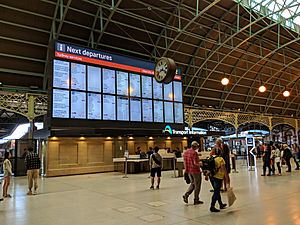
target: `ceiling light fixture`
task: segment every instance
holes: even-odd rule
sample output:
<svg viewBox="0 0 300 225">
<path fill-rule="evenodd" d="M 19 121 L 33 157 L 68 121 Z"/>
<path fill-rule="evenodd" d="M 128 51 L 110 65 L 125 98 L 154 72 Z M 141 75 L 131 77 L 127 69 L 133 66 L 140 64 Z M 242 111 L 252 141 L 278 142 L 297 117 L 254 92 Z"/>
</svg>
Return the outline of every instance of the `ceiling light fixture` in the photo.
<svg viewBox="0 0 300 225">
<path fill-rule="evenodd" d="M 286 89 L 283 93 L 284 98 L 285 97 L 289 97 L 290 96 L 290 92 L 287 90 Z"/>
<path fill-rule="evenodd" d="M 225 77 L 224 78 L 223 77 L 221 81 L 222 85 L 224 85 L 225 86 L 229 84 L 229 79 Z"/>
<path fill-rule="evenodd" d="M 259 92 L 264 93 L 266 91 L 266 87 L 263 85 L 262 84 L 259 88 Z"/>
</svg>

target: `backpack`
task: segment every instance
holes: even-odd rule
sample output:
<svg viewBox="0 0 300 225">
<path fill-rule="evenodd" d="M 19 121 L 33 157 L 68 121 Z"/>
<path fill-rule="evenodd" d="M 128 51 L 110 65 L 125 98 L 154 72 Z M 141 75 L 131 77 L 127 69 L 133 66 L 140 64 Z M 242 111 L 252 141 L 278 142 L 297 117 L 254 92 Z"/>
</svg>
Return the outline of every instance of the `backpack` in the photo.
<svg viewBox="0 0 300 225">
<path fill-rule="evenodd" d="M 209 171 L 209 175 L 212 177 L 216 174 L 217 170 L 216 171 L 215 158 L 217 157 L 212 156 L 211 157 L 206 159 L 202 161 L 203 166 L 202 169 L 208 171 Z"/>
<path fill-rule="evenodd" d="M 161 161 L 156 158 L 154 154 L 151 155 L 151 156 L 155 163 L 159 166 L 161 166 Z"/>
<path fill-rule="evenodd" d="M 293 156 L 291 150 L 288 148 L 287 147 L 284 151 L 284 158 L 292 158 Z"/>
</svg>

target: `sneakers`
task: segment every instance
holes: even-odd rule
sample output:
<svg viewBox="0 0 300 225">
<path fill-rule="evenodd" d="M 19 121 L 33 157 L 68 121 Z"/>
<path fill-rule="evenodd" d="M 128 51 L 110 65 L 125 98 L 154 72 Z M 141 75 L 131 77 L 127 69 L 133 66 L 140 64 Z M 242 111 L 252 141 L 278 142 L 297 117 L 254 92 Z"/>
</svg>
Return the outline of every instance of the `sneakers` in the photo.
<svg viewBox="0 0 300 225">
<path fill-rule="evenodd" d="M 33 194 L 33 195 L 37 195 L 37 189 L 34 189 Z"/>
<path fill-rule="evenodd" d="M 187 204 L 188 204 L 188 197 L 185 195 L 181 196 L 183 197 L 183 201 Z"/>
<path fill-rule="evenodd" d="M 154 186 L 150 186 L 150 189 L 153 190 L 154 190 Z"/>
<path fill-rule="evenodd" d="M 27 194 L 28 195 L 32 195 L 32 191 L 28 191 Z"/>
<path fill-rule="evenodd" d="M 214 207 L 210 207 L 210 211 L 213 212 L 220 212 L 220 210 L 219 210 Z"/>
<path fill-rule="evenodd" d="M 159 189 L 159 186 L 157 184 L 156 189 Z"/>
<path fill-rule="evenodd" d="M 0 198 L 0 202 L 3 201 L 5 200 L 2 198 Z"/>
<path fill-rule="evenodd" d="M 221 204 L 220 207 L 220 209 L 225 209 L 227 206 L 227 204 Z"/>
<path fill-rule="evenodd" d="M 199 200 L 198 201 L 194 201 L 194 205 L 203 204 L 204 202 Z"/>
</svg>

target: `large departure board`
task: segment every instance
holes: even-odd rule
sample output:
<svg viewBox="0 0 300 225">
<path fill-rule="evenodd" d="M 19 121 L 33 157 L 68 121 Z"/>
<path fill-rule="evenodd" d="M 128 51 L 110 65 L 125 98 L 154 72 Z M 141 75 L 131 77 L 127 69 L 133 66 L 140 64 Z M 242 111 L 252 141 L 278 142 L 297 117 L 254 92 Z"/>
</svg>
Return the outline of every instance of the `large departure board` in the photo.
<svg viewBox="0 0 300 225">
<path fill-rule="evenodd" d="M 154 63 L 150 63 L 113 54 L 104 53 L 94 50 L 77 47 L 78 46 L 57 43 L 55 55 L 53 62 L 52 87 L 51 117 L 55 122 L 55 119 L 69 119 L 73 121 L 77 120 L 92 121 L 91 126 L 94 126 L 95 121 L 106 121 L 116 122 L 116 126 L 121 123 L 131 125 L 139 122 L 141 128 L 144 124 L 150 127 L 161 124 L 184 124 L 182 85 L 181 76 L 179 76 L 173 81 L 168 84 L 158 83 L 153 76 Z M 102 63 L 106 60 L 107 64 Z"/>
</svg>

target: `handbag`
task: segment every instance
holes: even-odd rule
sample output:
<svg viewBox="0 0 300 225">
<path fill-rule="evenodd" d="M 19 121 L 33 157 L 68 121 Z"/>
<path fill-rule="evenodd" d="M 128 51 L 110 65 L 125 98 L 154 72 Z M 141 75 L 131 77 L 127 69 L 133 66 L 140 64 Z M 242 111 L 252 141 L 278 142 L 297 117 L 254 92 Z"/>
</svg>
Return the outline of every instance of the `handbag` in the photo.
<svg viewBox="0 0 300 225">
<path fill-rule="evenodd" d="M 191 182 L 191 180 L 188 173 L 184 172 L 184 179 L 187 184 L 190 184 Z"/>
<path fill-rule="evenodd" d="M 236 198 L 235 193 L 234 195 L 233 188 L 231 187 L 229 188 L 228 188 L 227 192 L 228 204 L 229 206 L 233 205 L 234 201 L 235 203 Z"/>
</svg>

